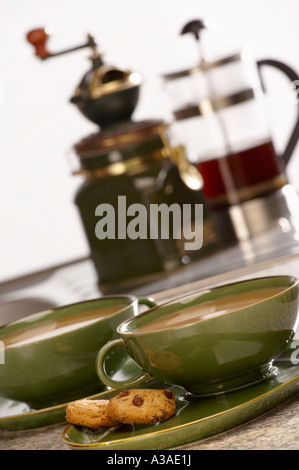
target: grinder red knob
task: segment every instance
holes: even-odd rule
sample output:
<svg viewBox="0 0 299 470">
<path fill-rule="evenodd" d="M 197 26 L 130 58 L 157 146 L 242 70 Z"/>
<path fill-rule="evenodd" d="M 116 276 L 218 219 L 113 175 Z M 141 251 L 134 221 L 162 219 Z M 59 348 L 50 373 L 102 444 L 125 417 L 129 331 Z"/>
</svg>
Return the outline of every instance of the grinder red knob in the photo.
<svg viewBox="0 0 299 470">
<path fill-rule="evenodd" d="M 52 55 L 47 49 L 46 47 L 46 43 L 50 35 L 46 30 L 45 28 L 40 28 L 29 31 L 26 36 L 29 43 L 30 43 L 34 46 L 35 50 L 35 55 L 41 58 L 42 59 L 46 58 Z"/>
</svg>

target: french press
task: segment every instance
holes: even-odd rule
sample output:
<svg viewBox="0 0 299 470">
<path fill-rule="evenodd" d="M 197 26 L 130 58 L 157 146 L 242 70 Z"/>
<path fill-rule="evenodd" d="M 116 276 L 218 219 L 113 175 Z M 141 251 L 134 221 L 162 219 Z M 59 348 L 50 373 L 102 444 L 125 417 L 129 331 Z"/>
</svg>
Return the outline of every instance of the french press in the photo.
<svg viewBox="0 0 299 470">
<path fill-rule="evenodd" d="M 98 277 L 99 286 L 103 292 L 123 291 L 150 281 L 189 262 L 195 257 L 207 254 L 217 246 L 216 236 L 205 206 L 203 216 L 203 243 L 199 250 L 185 250 L 183 236 L 185 232 L 183 224 L 179 228 L 183 237 L 178 237 L 172 232 L 165 238 L 151 236 L 149 223 L 143 220 L 146 232 L 139 236 L 130 237 L 125 229 L 128 222 L 136 223 L 126 216 L 128 207 L 146 207 L 148 216 L 151 205 L 159 206 L 163 204 L 169 207 L 176 204 L 182 207 L 186 205 L 203 205 L 202 180 L 200 173 L 188 160 L 182 145 L 174 144 L 168 124 L 159 119 L 137 122 L 132 119 L 132 115 L 137 105 L 142 81 L 140 74 L 133 71 L 125 71 L 105 63 L 93 37 L 89 35 L 85 44 L 53 54 L 45 46 L 49 36 L 44 28 L 39 28 L 28 33 L 27 39 L 35 48 L 37 56 L 43 60 L 86 47 L 92 50 L 91 67 L 83 77 L 70 101 L 82 112 L 84 116 L 99 126 L 99 131 L 85 137 L 74 144 L 73 153 L 75 160 L 72 172 L 83 179 L 75 195 L 75 203 L 79 211 Z M 116 216 L 114 220 L 108 219 L 108 213 Z M 190 217 L 190 229 L 194 220 Z M 103 228 L 101 234 L 97 227 Z M 111 229 L 108 234 L 108 224 Z"/>
<path fill-rule="evenodd" d="M 266 67 L 274 67 L 284 73 L 291 82 L 298 79 L 297 73 L 284 63 L 270 59 L 261 60 L 256 63 L 246 50 L 227 56 L 221 56 L 214 60 L 207 60 L 202 38 L 207 28 L 202 20 L 192 20 L 183 27 L 181 34 L 191 33 L 197 41 L 200 59 L 193 68 L 163 75 L 171 100 L 176 129 L 187 148 L 187 154 L 197 166 L 204 180 L 203 192 L 211 210 L 216 229 L 224 242 L 245 240 L 275 225 L 282 218 L 291 219 L 299 214 L 299 203 L 295 191 L 288 183 L 285 170 L 299 138 L 299 106 L 297 120 L 283 154 L 278 156 L 276 152 L 271 138 L 266 111 L 264 87 L 261 72 Z"/>
</svg>

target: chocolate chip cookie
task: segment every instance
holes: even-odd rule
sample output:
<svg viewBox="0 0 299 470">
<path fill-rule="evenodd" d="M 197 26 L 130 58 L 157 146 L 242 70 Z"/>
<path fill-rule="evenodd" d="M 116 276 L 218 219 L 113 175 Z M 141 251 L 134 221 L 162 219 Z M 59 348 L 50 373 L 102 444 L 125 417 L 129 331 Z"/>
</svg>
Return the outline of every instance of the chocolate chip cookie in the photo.
<svg viewBox="0 0 299 470">
<path fill-rule="evenodd" d="M 79 425 L 95 429 L 102 427 L 112 427 L 119 426 L 121 423 L 118 421 L 110 417 L 110 416 L 107 412 L 107 406 L 110 400 L 95 400 L 83 399 L 72 402 L 67 405 L 66 414 L 66 418 L 68 422 L 74 425 Z"/>
<path fill-rule="evenodd" d="M 122 423 L 129 423 L 142 424 L 163 422 L 169 418 L 174 414 L 176 407 L 174 394 L 169 390 L 147 389 L 131 389 L 120 393 L 109 401 L 107 408 L 108 414 L 114 419 Z"/>
</svg>

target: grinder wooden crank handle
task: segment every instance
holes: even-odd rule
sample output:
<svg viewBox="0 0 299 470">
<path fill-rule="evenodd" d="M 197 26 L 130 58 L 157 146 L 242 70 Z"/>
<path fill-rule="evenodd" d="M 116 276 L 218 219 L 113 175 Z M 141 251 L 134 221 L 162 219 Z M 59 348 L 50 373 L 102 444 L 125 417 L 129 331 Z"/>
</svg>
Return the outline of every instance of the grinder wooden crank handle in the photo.
<svg viewBox="0 0 299 470">
<path fill-rule="evenodd" d="M 45 28 L 38 28 L 32 30 L 28 32 L 26 37 L 28 42 L 34 46 L 35 50 L 35 55 L 43 60 L 60 55 L 81 49 L 87 47 L 96 48 L 96 44 L 94 39 L 92 35 L 88 34 L 87 42 L 81 45 L 77 46 L 54 53 L 50 52 L 47 48 L 47 41 L 50 36 L 50 32 Z"/>
</svg>

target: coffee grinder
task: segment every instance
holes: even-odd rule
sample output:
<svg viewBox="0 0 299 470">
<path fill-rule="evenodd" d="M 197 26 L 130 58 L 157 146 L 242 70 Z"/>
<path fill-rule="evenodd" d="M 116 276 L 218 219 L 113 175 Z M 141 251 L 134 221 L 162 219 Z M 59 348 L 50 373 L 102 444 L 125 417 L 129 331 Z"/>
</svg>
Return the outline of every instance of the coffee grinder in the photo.
<svg viewBox="0 0 299 470">
<path fill-rule="evenodd" d="M 202 179 L 199 172 L 186 156 L 184 146 L 177 144 L 168 124 L 159 119 L 136 122 L 131 117 L 137 105 L 142 81 L 140 74 L 133 71 L 125 71 L 105 63 L 93 37 L 89 35 L 84 44 L 56 53 L 49 52 L 47 45 L 49 35 L 44 27 L 28 32 L 27 40 L 35 47 L 36 56 L 43 60 L 84 48 L 91 48 L 91 67 L 83 77 L 70 100 L 86 118 L 99 126 L 99 130 L 74 144 L 75 166 L 71 171 L 82 180 L 75 196 L 75 202 L 79 211 L 90 248 L 90 253 L 96 269 L 100 288 L 104 293 L 124 291 L 159 278 L 201 256 L 205 256 L 219 245 L 207 211 L 202 192 Z M 203 240 L 200 249 L 186 250 L 184 236 L 194 230 L 194 212 L 192 212 L 188 229 L 183 217 L 174 225 L 174 213 L 168 213 L 170 231 L 167 236 L 152 236 L 151 222 L 148 218 L 152 205 L 183 208 L 187 205 L 193 207 L 201 205 L 203 209 L 201 232 Z M 146 208 L 146 213 L 139 213 L 139 225 L 143 223 L 143 230 L 129 237 L 125 229 L 130 224 L 138 225 L 128 210 L 136 207 Z M 102 233 L 98 230 L 101 225 Z"/>
</svg>

